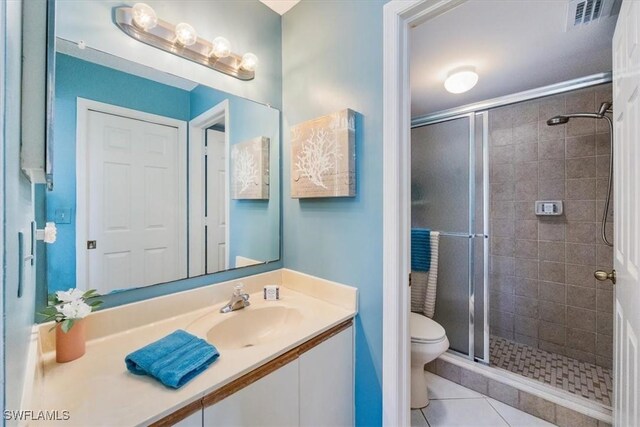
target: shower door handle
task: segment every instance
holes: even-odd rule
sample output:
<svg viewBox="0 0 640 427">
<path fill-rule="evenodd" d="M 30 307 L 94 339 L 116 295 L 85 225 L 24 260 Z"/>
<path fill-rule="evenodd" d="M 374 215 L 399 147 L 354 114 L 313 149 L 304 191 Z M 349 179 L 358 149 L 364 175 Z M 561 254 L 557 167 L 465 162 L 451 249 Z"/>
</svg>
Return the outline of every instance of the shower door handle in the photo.
<svg viewBox="0 0 640 427">
<path fill-rule="evenodd" d="M 616 272 L 617 271 L 613 270 L 609 273 L 605 271 L 601 270 L 597 270 L 594 274 L 595 278 L 600 281 L 604 281 L 609 280 L 614 284 L 616 284 Z"/>
</svg>

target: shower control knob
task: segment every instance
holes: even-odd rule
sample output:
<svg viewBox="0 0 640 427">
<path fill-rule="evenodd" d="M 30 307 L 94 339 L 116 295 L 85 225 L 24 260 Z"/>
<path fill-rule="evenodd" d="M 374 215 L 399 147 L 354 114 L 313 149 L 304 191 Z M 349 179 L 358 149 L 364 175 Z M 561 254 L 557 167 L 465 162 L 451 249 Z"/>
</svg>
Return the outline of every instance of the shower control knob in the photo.
<svg viewBox="0 0 640 427">
<path fill-rule="evenodd" d="M 609 280 L 614 284 L 616 284 L 616 272 L 617 271 L 613 270 L 609 273 L 605 271 L 601 270 L 597 270 L 594 274 L 595 278 L 600 281 L 604 281 Z"/>
</svg>

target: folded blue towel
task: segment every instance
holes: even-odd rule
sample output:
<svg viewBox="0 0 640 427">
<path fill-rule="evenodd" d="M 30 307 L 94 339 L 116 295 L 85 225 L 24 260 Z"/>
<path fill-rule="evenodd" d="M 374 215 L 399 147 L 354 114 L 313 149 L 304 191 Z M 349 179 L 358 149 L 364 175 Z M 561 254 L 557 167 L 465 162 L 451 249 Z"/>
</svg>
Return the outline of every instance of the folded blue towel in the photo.
<svg viewBox="0 0 640 427">
<path fill-rule="evenodd" d="M 154 377 L 168 387 L 178 389 L 203 371 L 219 357 L 219 353 L 215 347 L 203 340 L 182 330 L 177 330 L 167 336 L 127 355 L 125 361 L 127 369 L 132 373 L 138 375 L 148 375 Z"/>
<path fill-rule="evenodd" d="M 430 270 L 431 254 L 430 229 L 415 228 L 411 228 L 411 271 L 421 271 L 426 272 Z"/>
</svg>

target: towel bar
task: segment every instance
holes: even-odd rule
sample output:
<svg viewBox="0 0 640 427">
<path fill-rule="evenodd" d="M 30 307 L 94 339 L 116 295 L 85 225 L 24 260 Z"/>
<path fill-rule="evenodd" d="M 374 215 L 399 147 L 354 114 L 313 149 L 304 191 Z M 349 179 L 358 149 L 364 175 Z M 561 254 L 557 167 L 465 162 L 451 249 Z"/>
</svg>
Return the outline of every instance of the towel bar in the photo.
<svg viewBox="0 0 640 427">
<path fill-rule="evenodd" d="M 488 238 L 488 236 L 483 234 L 470 234 L 466 233 L 448 232 L 439 232 L 440 236 L 453 237 L 461 237 L 470 239 L 474 237 L 477 237 Z"/>
</svg>

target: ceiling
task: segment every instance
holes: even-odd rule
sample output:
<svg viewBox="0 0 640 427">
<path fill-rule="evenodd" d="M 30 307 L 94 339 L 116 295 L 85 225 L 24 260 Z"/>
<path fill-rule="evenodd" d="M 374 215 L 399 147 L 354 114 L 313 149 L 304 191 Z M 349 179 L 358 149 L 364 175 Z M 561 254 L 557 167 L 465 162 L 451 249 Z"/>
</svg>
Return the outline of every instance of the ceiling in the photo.
<svg viewBox="0 0 640 427">
<path fill-rule="evenodd" d="M 273 10 L 281 15 L 285 13 L 301 1 L 299 0 L 258 0 Z"/>
<path fill-rule="evenodd" d="M 412 29 L 411 71 L 412 117 L 419 117 L 431 113 L 572 79 L 611 70 L 611 45 L 616 17 L 603 17 L 599 21 L 567 31 L 566 26 L 568 0 L 470 0 L 443 14 L 427 21 Z M 468 92 L 456 95 L 446 92 L 443 85 L 449 70 L 468 65 L 475 66 L 480 78 L 477 85 Z"/>
</svg>

